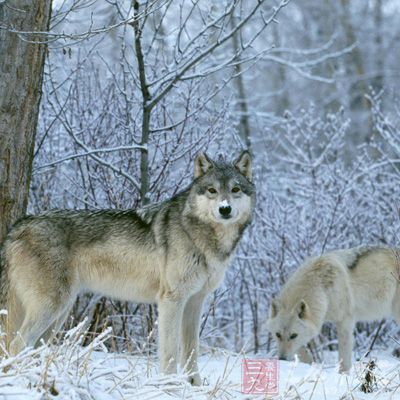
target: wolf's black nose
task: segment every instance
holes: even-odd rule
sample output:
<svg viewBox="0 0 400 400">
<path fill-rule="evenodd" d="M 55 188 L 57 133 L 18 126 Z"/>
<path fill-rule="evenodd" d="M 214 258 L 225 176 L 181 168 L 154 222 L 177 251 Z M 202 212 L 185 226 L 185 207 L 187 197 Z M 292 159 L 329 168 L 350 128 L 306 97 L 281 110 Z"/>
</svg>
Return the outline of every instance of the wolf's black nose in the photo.
<svg viewBox="0 0 400 400">
<path fill-rule="evenodd" d="M 231 206 L 228 205 L 228 206 L 219 207 L 219 211 L 222 216 L 224 217 L 228 217 L 230 214 L 232 210 Z"/>
</svg>

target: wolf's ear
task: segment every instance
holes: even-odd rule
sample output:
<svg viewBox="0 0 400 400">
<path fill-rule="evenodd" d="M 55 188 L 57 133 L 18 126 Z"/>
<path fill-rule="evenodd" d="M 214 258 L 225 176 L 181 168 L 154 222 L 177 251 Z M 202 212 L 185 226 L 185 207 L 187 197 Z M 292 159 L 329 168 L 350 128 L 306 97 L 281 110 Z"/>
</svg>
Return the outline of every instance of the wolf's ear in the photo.
<svg viewBox="0 0 400 400">
<path fill-rule="evenodd" d="M 309 308 L 306 302 L 302 299 L 299 303 L 296 309 L 297 314 L 300 319 L 303 319 L 307 317 L 308 314 L 309 316 Z"/>
<path fill-rule="evenodd" d="M 278 304 L 276 300 L 272 300 L 271 306 L 270 309 L 270 318 L 275 318 L 278 313 Z"/>
<path fill-rule="evenodd" d="M 195 159 L 194 172 L 194 178 L 197 178 L 205 174 L 212 168 L 213 164 L 212 160 L 204 153 L 202 153 L 204 152 L 198 153 Z"/>
<path fill-rule="evenodd" d="M 238 158 L 234 161 L 234 165 L 245 177 L 251 181 L 252 177 L 252 161 L 250 153 L 247 150 L 242 152 Z"/>
</svg>

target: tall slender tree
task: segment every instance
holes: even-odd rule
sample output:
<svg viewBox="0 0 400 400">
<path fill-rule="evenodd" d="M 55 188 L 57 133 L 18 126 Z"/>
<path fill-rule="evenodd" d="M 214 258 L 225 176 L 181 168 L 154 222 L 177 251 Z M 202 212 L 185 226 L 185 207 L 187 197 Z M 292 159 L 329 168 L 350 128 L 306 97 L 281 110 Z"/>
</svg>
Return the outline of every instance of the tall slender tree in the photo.
<svg viewBox="0 0 400 400">
<path fill-rule="evenodd" d="M 46 50 L 45 37 L 35 32 L 44 32 L 48 30 L 51 12 L 51 1 L 45 0 L 7 0 L 0 3 L 0 243 L 4 240 L 7 230 L 26 211 L 34 148 L 34 142 L 40 103 L 43 72 Z"/>
</svg>

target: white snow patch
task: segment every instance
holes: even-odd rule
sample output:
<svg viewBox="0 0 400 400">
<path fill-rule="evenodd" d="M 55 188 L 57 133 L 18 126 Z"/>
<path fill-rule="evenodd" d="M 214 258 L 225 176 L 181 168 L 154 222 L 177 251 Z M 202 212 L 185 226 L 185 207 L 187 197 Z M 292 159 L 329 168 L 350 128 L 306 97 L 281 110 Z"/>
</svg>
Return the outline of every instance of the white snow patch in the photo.
<svg viewBox="0 0 400 400">
<path fill-rule="evenodd" d="M 205 384 L 200 387 L 192 387 L 183 374 L 165 376 L 159 373 L 157 357 L 153 356 L 109 353 L 105 350 L 104 343 L 110 336 L 110 332 L 106 331 L 95 339 L 91 345 L 82 348 L 82 324 L 77 329 L 67 334 L 62 345 L 43 346 L 38 349 L 25 350 L 15 357 L 3 357 L 0 361 L 0 398 L 26 400 L 30 399 L 55 398 L 62 400 L 83 399 L 109 400 L 114 399 L 158 399 L 263 399 L 266 395 L 250 395 L 241 393 L 242 369 L 243 355 L 216 349 L 209 350 L 200 359 L 200 372 Z M 359 389 L 365 375 L 365 367 L 368 360 L 356 362 L 352 371 L 349 375 L 338 374 L 336 365 L 308 365 L 296 362 L 279 361 L 279 394 L 276 399 L 310 399 L 316 400 L 329 399 L 391 399 L 398 398 L 400 387 L 399 360 L 387 354 L 377 353 L 373 355 L 377 366 L 374 372 L 376 383 L 371 394 L 365 394 Z M 264 358 L 259 355 L 247 355 L 246 358 Z"/>
<path fill-rule="evenodd" d="M 219 349 L 208 349 L 200 359 L 200 372 L 205 385 L 198 387 L 192 387 L 184 374 L 166 376 L 159 373 L 157 357 L 145 355 L 146 351 L 139 355 L 108 353 L 103 343 L 110 338 L 111 333 L 108 329 L 101 334 L 87 347 L 82 347 L 84 329 L 84 322 L 65 334 L 65 338 L 60 345 L 44 346 L 37 349 L 27 349 L 14 357 L 1 357 L 0 362 L 0 399 L 31 399 L 56 398 L 61 400 L 82 399 L 108 400 L 115 399 L 231 399 L 263 399 L 266 395 L 251 395 L 242 393 L 242 370 L 243 354 L 235 354 Z M 400 385 L 399 360 L 387 354 L 376 353 L 372 355 L 377 366 L 373 372 L 376 380 L 372 393 L 367 394 L 359 390 L 365 376 L 367 360 L 357 362 L 349 375 L 338 374 L 336 365 L 309 365 L 296 362 L 279 361 L 279 394 L 274 398 L 281 399 L 312 399 L 316 400 L 329 399 L 392 399 L 397 398 Z M 247 355 L 246 358 L 267 358 L 263 355 Z"/>
</svg>

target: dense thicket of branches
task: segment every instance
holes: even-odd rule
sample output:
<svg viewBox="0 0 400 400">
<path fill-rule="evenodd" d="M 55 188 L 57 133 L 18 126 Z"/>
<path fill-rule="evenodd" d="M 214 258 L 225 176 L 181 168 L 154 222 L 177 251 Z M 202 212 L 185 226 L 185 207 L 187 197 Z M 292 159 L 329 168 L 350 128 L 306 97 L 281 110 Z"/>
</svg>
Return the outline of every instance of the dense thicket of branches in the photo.
<svg viewBox="0 0 400 400">
<path fill-rule="evenodd" d="M 398 86 L 399 26 L 395 22 L 400 10 L 395 1 L 305 0 L 301 2 L 224 0 L 220 2 L 178 0 L 119 1 L 113 2 L 70 0 L 55 5 L 52 28 L 47 36 L 50 50 L 46 71 L 29 206 L 31 213 L 51 208 L 126 208 L 167 198 L 185 186 L 191 179 L 193 158 L 197 151 L 206 149 L 212 154 L 237 152 L 239 148 L 251 146 L 255 157 L 255 175 L 258 197 L 254 223 L 247 232 L 222 288 L 212 296 L 203 316 L 202 335 L 205 343 L 237 349 L 270 350 L 272 345 L 264 326 L 270 302 L 288 275 L 305 257 L 335 248 L 370 243 L 396 245 L 397 237 L 400 144 L 398 138 L 400 120 L 395 95 Z M 80 298 L 74 309 L 75 321 L 89 313 L 92 331 L 100 331 L 105 324 L 114 326 L 115 339 L 111 347 L 135 349 L 147 337 L 154 337 L 156 310 L 152 307 L 128 304 L 87 296 Z M 328 325 L 313 349 L 318 357 L 318 350 L 335 347 L 335 331 Z M 357 349 L 362 352 L 369 344 L 376 325 L 368 324 L 357 332 Z M 378 344 L 394 345 L 388 336 L 396 329 L 389 321 L 384 324 Z"/>
</svg>

